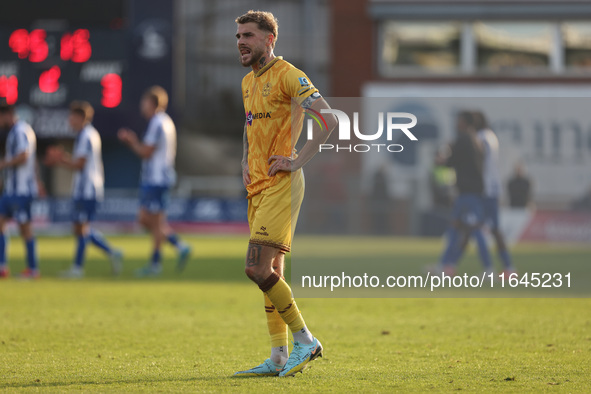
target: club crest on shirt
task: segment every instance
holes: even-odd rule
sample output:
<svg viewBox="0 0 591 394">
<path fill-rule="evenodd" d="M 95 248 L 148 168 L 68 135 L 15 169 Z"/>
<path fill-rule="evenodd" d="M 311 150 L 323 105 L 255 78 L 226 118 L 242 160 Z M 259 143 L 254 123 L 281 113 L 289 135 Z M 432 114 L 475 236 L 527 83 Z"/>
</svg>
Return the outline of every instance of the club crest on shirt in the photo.
<svg viewBox="0 0 591 394">
<path fill-rule="evenodd" d="M 269 96 L 271 92 L 272 86 L 270 82 L 268 82 L 263 86 L 262 91 L 262 96 L 265 97 Z"/>
<path fill-rule="evenodd" d="M 244 98 L 245 98 L 245 99 L 249 97 L 249 90 L 246 90 Z"/>
</svg>

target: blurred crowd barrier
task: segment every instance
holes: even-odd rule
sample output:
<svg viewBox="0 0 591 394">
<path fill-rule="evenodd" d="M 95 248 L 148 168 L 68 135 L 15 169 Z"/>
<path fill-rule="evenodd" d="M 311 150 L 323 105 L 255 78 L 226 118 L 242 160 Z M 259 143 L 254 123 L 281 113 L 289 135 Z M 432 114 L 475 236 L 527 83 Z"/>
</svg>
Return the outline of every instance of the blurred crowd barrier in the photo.
<svg viewBox="0 0 591 394">
<path fill-rule="evenodd" d="M 247 200 L 243 198 L 217 198 L 213 197 L 193 198 L 173 197 L 170 201 L 168 216 L 171 223 L 180 231 L 186 232 L 243 233 L 248 229 L 246 214 Z M 116 233 L 132 233 L 140 230 L 136 223 L 139 201 L 137 197 L 106 197 L 97 210 L 96 222 L 106 231 Z M 36 200 L 33 204 L 32 213 L 35 230 L 38 234 L 53 235 L 69 234 L 72 217 L 72 200 L 63 198 L 49 198 Z"/>
</svg>

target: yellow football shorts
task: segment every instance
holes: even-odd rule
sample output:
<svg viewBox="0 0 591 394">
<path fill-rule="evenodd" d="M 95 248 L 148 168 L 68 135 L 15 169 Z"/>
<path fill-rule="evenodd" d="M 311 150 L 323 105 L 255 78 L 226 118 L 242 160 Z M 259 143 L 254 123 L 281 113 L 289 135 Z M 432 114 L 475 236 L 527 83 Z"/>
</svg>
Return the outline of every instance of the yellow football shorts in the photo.
<svg viewBox="0 0 591 394">
<path fill-rule="evenodd" d="M 304 194 L 305 185 L 303 173 L 301 169 L 288 176 L 283 176 L 278 183 L 249 198 L 248 211 L 248 219 L 250 231 L 250 243 L 277 248 L 284 252 L 290 252 L 291 244 Z"/>
</svg>

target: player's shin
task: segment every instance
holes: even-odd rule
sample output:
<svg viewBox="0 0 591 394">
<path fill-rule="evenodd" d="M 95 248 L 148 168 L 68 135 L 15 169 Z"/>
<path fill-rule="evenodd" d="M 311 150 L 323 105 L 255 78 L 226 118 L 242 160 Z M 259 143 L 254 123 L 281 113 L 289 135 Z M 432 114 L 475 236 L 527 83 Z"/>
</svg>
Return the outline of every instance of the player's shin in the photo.
<svg viewBox="0 0 591 394">
<path fill-rule="evenodd" d="M 498 228 L 492 231 L 495 238 L 497 244 L 498 254 L 503 264 L 504 270 L 513 270 L 513 263 L 504 238 L 499 229 Z"/>
<path fill-rule="evenodd" d="M 160 266 L 161 262 L 161 253 L 160 248 L 155 248 L 153 251 L 150 262 L 152 266 Z"/>
<path fill-rule="evenodd" d="M 492 271 L 492 262 L 488 248 L 486 240 L 482 231 L 480 228 L 477 228 L 472 231 L 472 235 L 473 235 L 477 243 L 478 252 L 485 271 Z"/>
<path fill-rule="evenodd" d="M 289 355 L 288 346 L 288 327 L 279 314 L 271 301 L 264 292 L 265 315 L 266 314 L 268 328 L 270 336 L 272 349 L 270 358 L 275 364 L 284 365 L 287 361 Z"/>
<path fill-rule="evenodd" d="M 38 268 L 38 263 L 36 249 L 36 240 L 34 237 L 29 239 L 25 242 L 26 246 L 27 256 L 27 262 L 28 268 L 32 271 L 36 271 Z"/>
<path fill-rule="evenodd" d="M 498 251 L 499 256 L 502 262 L 505 269 L 513 269 L 513 264 L 508 250 L 507 249 L 503 249 Z"/>
<path fill-rule="evenodd" d="M 441 255 L 440 263 L 445 266 L 446 265 L 454 264 L 459 256 L 458 250 L 460 247 L 461 233 L 456 227 L 452 227 L 447 231 L 446 238 L 447 243 L 446 248 L 442 256 Z"/>
<path fill-rule="evenodd" d="M 1 232 L 0 235 L 0 267 L 4 267 L 5 266 L 7 261 L 6 259 L 7 239 L 5 232 Z"/>
<path fill-rule="evenodd" d="M 309 344 L 313 342 L 313 337 L 307 328 L 295 301 L 292 296 L 292 291 L 288 284 L 274 271 L 268 278 L 258 286 L 264 292 L 275 307 L 283 321 L 287 324 L 294 337 L 294 340 L 303 344 Z"/>
<path fill-rule="evenodd" d="M 88 241 L 88 237 L 83 235 L 79 235 L 77 238 L 77 245 L 75 254 L 74 263 L 75 267 L 79 268 L 83 268 L 86 246 Z"/>
<path fill-rule="evenodd" d="M 173 246 L 178 249 L 180 248 L 184 245 L 176 233 L 171 233 L 166 236 L 166 240 Z"/>
<path fill-rule="evenodd" d="M 88 238 L 92 243 L 94 245 L 103 250 L 105 253 L 110 254 L 112 253 L 112 250 L 101 232 L 91 229 L 89 233 L 89 237 Z"/>
</svg>

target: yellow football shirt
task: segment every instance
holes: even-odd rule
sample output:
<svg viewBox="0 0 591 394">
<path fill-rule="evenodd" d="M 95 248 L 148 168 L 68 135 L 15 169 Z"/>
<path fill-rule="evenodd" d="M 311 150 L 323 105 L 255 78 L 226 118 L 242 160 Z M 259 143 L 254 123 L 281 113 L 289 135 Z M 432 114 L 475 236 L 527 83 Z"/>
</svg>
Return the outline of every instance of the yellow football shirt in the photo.
<svg viewBox="0 0 591 394">
<path fill-rule="evenodd" d="M 281 178 L 290 175 L 285 172 L 280 172 L 271 178 L 267 174 L 269 166 L 268 161 L 269 157 L 273 155 L 292 156 L 295 152 L 295 145 L 301 133 L 304 116 L 303 110 L 298 106 L 298 113 L 294 114 L 292 130 L 291 98 L 302 100 L 319 91 L 312 84 L 304 73 L 280 57 L 277 57 L 263 68 L 256 74 L 252 71 L 243 78 L 242 85 L 243 100 L 245 109 L 248 144 L 248 160 L 251 182 L 247 187 L 249 198 L 278 183 Z"/>
</svg>

